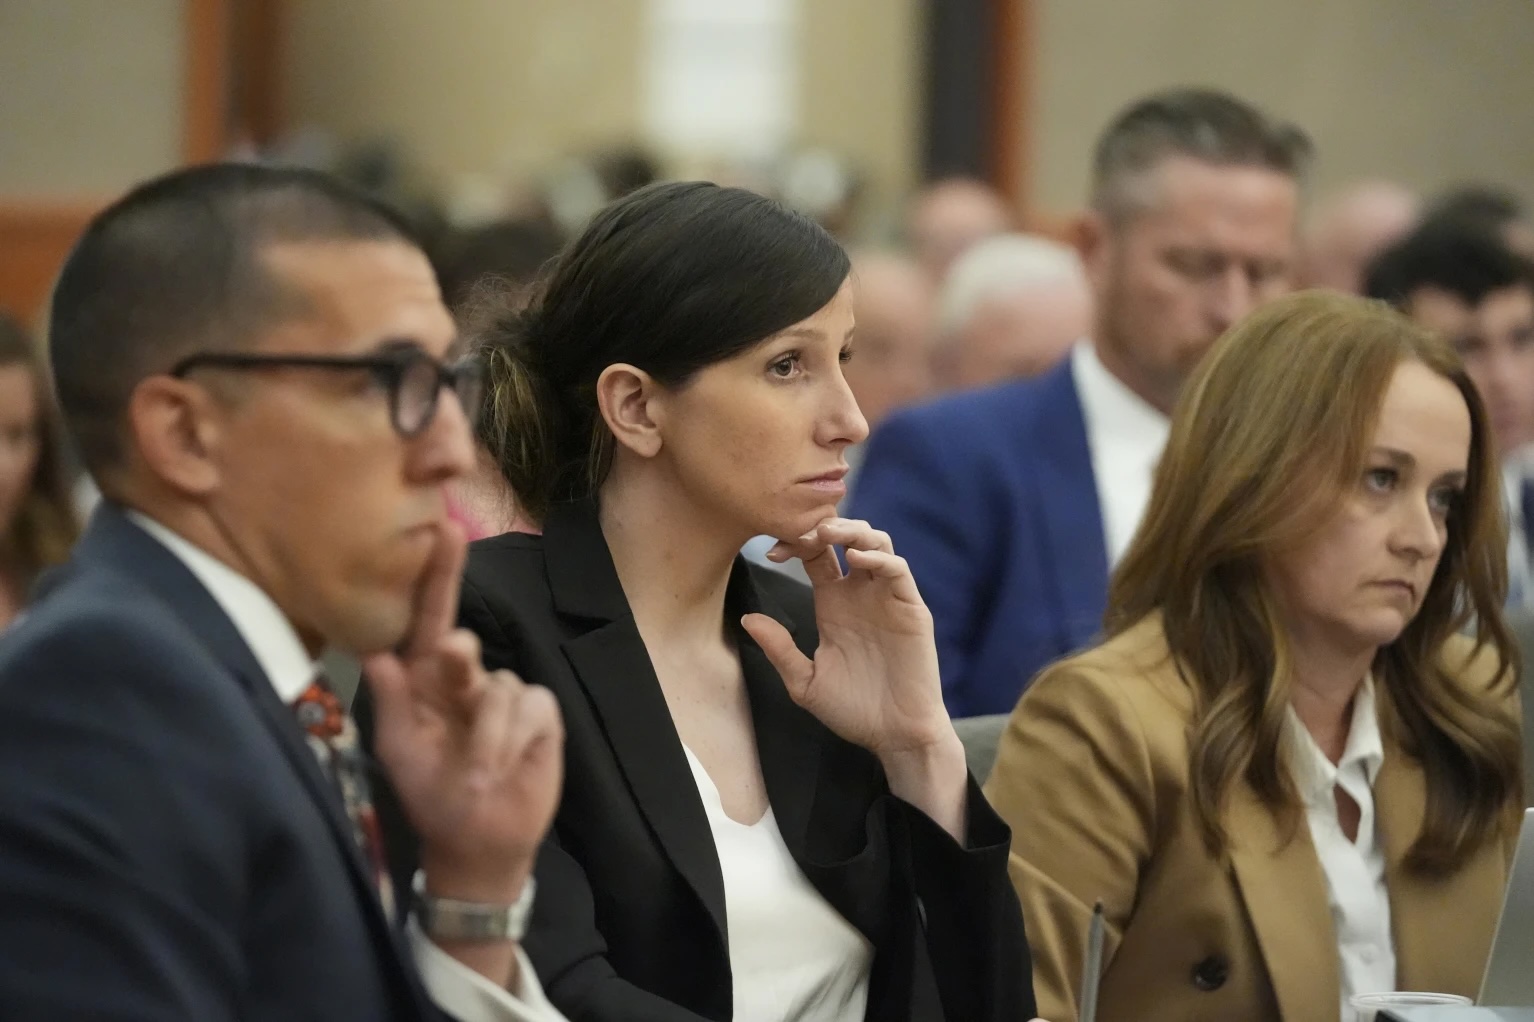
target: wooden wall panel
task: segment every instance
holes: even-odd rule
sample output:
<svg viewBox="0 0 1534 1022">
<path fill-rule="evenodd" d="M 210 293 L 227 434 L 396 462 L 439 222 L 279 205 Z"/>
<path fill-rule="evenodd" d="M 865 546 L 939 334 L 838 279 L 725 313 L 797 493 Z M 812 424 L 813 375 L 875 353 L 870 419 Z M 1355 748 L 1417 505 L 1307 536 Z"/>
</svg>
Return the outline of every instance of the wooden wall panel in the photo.
<svg viewBox="0 0 1534 1022">
<path fill-rule="evenodd" d="M 54 278 L 70 248 L 89 219 L 107 200 L 92 201 L 0 201 L 0 307 L 29 326 L 40 326 L 46 300 Z"/>
</svg>

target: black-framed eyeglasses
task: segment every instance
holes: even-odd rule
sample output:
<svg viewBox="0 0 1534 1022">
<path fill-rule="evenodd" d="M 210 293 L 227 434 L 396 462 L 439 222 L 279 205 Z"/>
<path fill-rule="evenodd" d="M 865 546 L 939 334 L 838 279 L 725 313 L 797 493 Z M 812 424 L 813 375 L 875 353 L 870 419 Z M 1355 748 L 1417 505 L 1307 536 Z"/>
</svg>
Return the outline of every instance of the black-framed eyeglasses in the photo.
<svg viewBox="0 0 1534 1022">
<path fill-rule="evenodd" d="M 402 437 L 412 438 L 421 434 L 433 420 L 442 388 L 452 389 L 471 423 L 477 414 L 484 390 L 483 368 L 477 360 L 469 357 L 449 364 L 438 361 L 412 342 L 401 342 L 366 356 L 283 355 L 240 352 L 199 352 L 182 359 L 171 370 L 172 377 L 183 378 L 198 368 L 252 369 L 297 368 L 363 371 L 371 373 L 389 396 L 392 425 Z"/>
</svg>

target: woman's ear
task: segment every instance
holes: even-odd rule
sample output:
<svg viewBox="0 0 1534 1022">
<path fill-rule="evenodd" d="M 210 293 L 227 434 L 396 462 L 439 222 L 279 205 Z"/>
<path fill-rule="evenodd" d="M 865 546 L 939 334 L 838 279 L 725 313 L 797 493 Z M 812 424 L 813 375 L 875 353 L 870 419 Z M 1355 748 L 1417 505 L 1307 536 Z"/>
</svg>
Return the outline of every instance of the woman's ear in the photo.
<svg viewBox="0 0 1534 1022">
<path fill-rule="evenodd" d="M 601 416 L 618 443 L 641 457 L 650 458 L 656 456 L 663 446 L 657 414 L 660 385 L 646 372 L 628 364 L 618 363 L 607 367 L 597 380 L 596 395 Z"/>
</svg>

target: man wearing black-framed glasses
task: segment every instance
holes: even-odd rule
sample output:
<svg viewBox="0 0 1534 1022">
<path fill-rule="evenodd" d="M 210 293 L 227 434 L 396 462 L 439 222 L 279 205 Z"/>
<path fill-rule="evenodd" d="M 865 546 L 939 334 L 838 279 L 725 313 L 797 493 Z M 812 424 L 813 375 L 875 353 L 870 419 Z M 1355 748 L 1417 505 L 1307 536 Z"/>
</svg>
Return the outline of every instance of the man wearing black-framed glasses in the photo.
<svg viewBox="0 0 1534 1022">
<path fill-rule="evenodd" d="M 413 440 L 431 425 L 443 389 L 453 391 L 467 419 L 473 420 L 483 395 L 483 375 L 478 362 L 468 358 L 445 366 L 409 339 L 384 343 L 369 355 L 329 355 L 207 351 L 188 355 L 172 367 L 170 375 L 183 379 L 199 368 L 234 370 L 316 369 L 347 372 L 366 372 L 387 395 L 391 421 L 399 436 Z"/>
<path fill-rule="evenodd" d="M 469 428 L 481 382 L 473 361 L 447 361 L 457 338 L 426 258 L 392 214 L 311 173 L 223 165 L 178 172 L 141 187 L 97 217 L 73 250 L 54 292 L 49 343 L 61 408 L 104 499 L 71 562 L 0 645 L 0 919 L 0 1016 L 8 1020 L 434 1020 L 447 1013 L 466 1022 L 558 1019 L 517 947 L 533 899 L 532 864 L 559 797 L 563 732 L 552 696 L 506 673 L 486 674 L 474 638 L 453 628 L 464 538 L 446 518 L 445 487 L 474 464 Z M 426 844 L 413 891 L 392 885 L 371 799 L 370 770 L 351 723 L 315 663 L 331 647 L 363 656 L 373 691 L 377 757 Z"/>
</svg>

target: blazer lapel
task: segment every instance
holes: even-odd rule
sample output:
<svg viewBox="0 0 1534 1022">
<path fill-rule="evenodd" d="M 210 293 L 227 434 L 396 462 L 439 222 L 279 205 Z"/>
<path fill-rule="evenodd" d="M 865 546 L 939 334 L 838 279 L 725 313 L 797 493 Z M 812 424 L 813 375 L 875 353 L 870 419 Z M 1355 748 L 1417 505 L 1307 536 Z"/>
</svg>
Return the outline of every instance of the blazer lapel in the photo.
<svg viewBox="0 0 1534 1022">
<path fill-rule="evenodd" d="M 1390 898 L 1392 931 L 1395 943 L 1398 977 L 1420 977 L 1443 955 L 1442 915 L 1435 915 L 1438 908 L 1418 877 L 1404 867 L 1404 861 L 1422 826 L 1425 809 L 1425 779 L 1419 765 L 1412 761 L 1394 744 L 1387 742 L 1385 755 L 1373 790 L 1378 829 L 1386 861 L 1386 880 Z"/>
<path fill-rule="evenodd" d="M 870 809 L 888 789 L 869 755 L 849 747 L 835 749 L 836 738 L 807 711 L 794 702 L 777 671 L 755 642 L 740 628 L 737 639 L 767 793 L 784 843 L 807 879 L 837 912 L 871 941 L 877 942 L 887 933 L 892 909 L 887 819 L 882 818 L 870 833 Z M 792 633 L 802 652 L 812 657 L 819 638 L 811 620 L 798 621 L 755 580 L 742 559 L 737 561 L 727 605 L 732 622 L 746 613 L 759 612 L 775 618 Z"/>
<path fill-rule="evenodd" d="M 803 849 L 814 800 L 824 731 L 809 713 L 794 703 L 776 669 L 753 639 L 737 624 L 733 625 L 753 718 L 753 727 L 768 797 L 785 844 L 796 853 Z M 747 613 L 763 613 L 775 619 L 800 641 L 799 626 L 777 602 L 755 584 L 743 559 L 737 559 L 727 600 L 729 621 L 736 622 Z M 814 648 L 803 651 L 813 658 Z"/>
<path fill-rule="evenodd" d="M 1406 868 L 1406 857 L 1420 832 L 1425 817 L 1426 785 L 1422 767 L 1387 736 L 1384 761 L 1375 782 L 1375 806 L 1384 853 L 1399 985 L 1404 989 L 1429 989 L 1474 995 L 1481 981 L 1507 879 L 1508 865 L 1501 842 L 1490 842 L 1477 856 L 1449 877 L 1430 877 Z M 1444 920 L 1485 912 L 1480 926 L 1464 928 L 1453 940 L 1445 940 Z"/>
<path fill-rule="evenodd" d="M 290 710 L 281 701 L 237 628 L 200 582 L 178 558 L 116 508 L 105 503 L 94 513 L 88 533 L 81 540 L 77 558 L 102 562 L 132 577 L 168 605 L 187 626 L 190 641 L 200 643 L 229 670 L 253 703 L 259 717 L 318 808 L 347 866 L 348 875 L 376 935 L 399 959 L 403 956 L 363 861 L 338 792 L 321 771 Z"/>
<path fill-rule="evenodd" d="M 724 943 L 728 935 L 723 881 L 711 830 L 696 785 L 647 651 L 629 609 L 592 504 L 578 504 L 557 508 L 545 521 L 545 554 L 551 592 L 560 614 L 587 621 L 591 628 L 561 644 L 567 660 L 594 706 L 636 802 L 668 857 L 706 908 Z"/>
<path fill-rule="evenodd" d="M 1062 648 L 1081 648 L 1099 634 L 1106 601 L 1108 570 L 1104 531 L 1083 412 L 1074 382 L 1071 358 L 1066 359 L 1039 382 L 1042 389 L 1036 422 L 1048 425 L 1054 434 L 1038 438 L 1035 483 L 1042 497 L 1034 503 L 1039 511 L 1044 540 L 1039 551 L 1045 579 L 1053 583 L 1057 604 L 1062 610 Z"/>
<path fill-rule="evenodd" d="M 1339 965 L 1325 877 L 1303 818 L 1292 838 L 1286 841 L 1275 816 L 1244 783 L 1233 792 L 1226 813 L 1226 828 L 1231 841 L 1230 859 L 1283 1019 L 1318 1019 L 1336 1016 L 1340 993 Z"/>
</svg>

